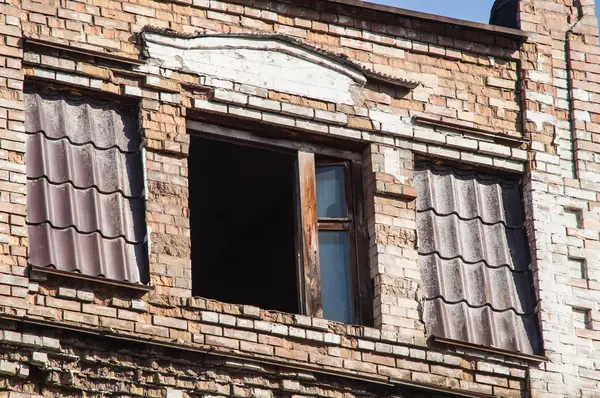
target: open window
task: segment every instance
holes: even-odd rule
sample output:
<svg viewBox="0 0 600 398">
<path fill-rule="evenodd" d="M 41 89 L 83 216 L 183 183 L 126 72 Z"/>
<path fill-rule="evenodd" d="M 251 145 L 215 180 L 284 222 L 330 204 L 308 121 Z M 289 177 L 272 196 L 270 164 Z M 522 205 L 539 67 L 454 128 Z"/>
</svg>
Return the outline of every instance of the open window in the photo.
<svg viewBox="0 0 600 398">
<path fill-rule="evenodd" d="M 371 290 L 367 265 L 365 229 L 362 206 L 361 164 L 357 154 L 333 150 L 291 141 L 269 140 L 238 131 L 234 134 L 227 133 L 228 129 L 212 126 L 210 134 L 191 134 L 189 169 L 193 294 L 226 302 L 255 305 L 262 308 L 309 315 L 346 323 L 371 323 Z"/>
</svg>

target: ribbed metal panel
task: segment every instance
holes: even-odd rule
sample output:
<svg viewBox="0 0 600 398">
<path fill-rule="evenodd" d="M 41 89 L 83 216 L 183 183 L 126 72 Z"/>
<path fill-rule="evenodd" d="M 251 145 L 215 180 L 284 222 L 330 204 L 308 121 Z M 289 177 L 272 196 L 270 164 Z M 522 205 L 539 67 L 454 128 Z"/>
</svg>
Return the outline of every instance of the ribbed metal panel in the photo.
<svg viewBox="0 0 600 398">
<path fill-rule="evenodd" d="M 25 94 L 26 116 L 25 128 L 29 135 L 26 150 L 28 225 L 30 248 L 29 261 L 32 265 L 132 282 L 145 282 L 147 278 L 146 266 L 147 262 L 143 172 L 142 167 L 141 139 L 135 110 L 122 106 L 116 102 L 102 101 L 60 93 L 41 93 L 28 89 Z"/>
<path fill-rule="evenodd" d="M 529 267 L 529 258 L 519 186 L 517 182 L 435 166 L 428 163 L 419 163 L 416 168 L 414 182 L 417 192 L 417 224 L 419 240 L 419 256 L 425 296 L 424 316 L 429 335 L 528 354 L 538 354 L 541 350 L 538 320 L 538 307 Z"/>
<path fill-rule="evenodd" d="M 100 149 L 106 149 L 115 147 L 124 152 L 138 152 L 142 141 L 139 131 L 135 109 L 116 106 L 103 101 L 97 101 L 87 98 L 61 95 L 60 93 L 45 94 L 30 92 L 25 97 L 25 106 L 27 117 L 27 131 L 32 132 L 43 131 L 46 137 L 53 139 L 67 139 L 77 145 L 88 143 L 93 145 Z"/>
<path fill-rule="evenodd" d="M 96 188 L 77 189 L 68 183 L 55 185 L 50 183 L 45 179 L 34 179 L 29 181 L 27 188 L 27 196 L 39 198 L 31 201 L 28 210 L 28 222 L 35 224 L 51 221 L 56 228 L 64 228 L 73 227 L 83 233 L 98 232 L 109 238 L 121 237 L 130 242 L 144 242 L 146 231 L 144 223 L 138 221 L 136 215 L 143 214 L 144 210 L 143 198 L 129 199 L 117 192 L 112 194 L 101 194 Z M 94 211 L 87 211 L 94 208 Z"/>
<path fill-rule="evenodd" d="M 138 282 L 144 278 L 144 267 L 146 246 L 144 242 L 137 244 L 130 244 L 121 238 L 110 239 L 102 237 L 99 233 L 85 234 L 77 232 L 74 228 L 60 229 L 56 228 L 49 224 L 28 225 L 28 233 L 31 244 L 30 251 L 30 264 L 42 267 L 53 267 L 64 271 L 75 272 L 93 276 L 99 276 L 122 281 Z"/>
<path fill-rule="evenodd" d="M 128 197 L 140 197 L 143 193 L 144 186 L 143 184 L 141 151 L 134 153 L 122 153 L 117 148 L 103 149 L 96 149 L 90 144 L 75 145 L 65 139 L 51 140 L 46 137 L 43 132 L 30 134 L 27 145 L 27 151 L 36 156 L 28 156 L 27 173 L 28 178 L 46 178 L 53 183 L 70 183 L 77 188 L 83 188 L 96 187 L 100 192 L 109 193 L 118 191 Z"/>
</svg>

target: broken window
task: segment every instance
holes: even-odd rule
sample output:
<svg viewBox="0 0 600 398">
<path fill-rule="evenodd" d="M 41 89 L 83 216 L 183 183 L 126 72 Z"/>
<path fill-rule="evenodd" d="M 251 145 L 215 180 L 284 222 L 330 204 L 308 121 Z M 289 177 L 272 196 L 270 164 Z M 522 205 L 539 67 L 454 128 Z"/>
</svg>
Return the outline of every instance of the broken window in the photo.
<svg viewBox="0 0 600 398">
<path fill-rule="evenodd" d="M 25 92 L 25 128 L 28 135 L 25 154 L 27 181 L 27 219 L 29 243 L 29 262 L 35 270 L 47 272 L 56 271 L 127 282 L 147 282 L 147 256 L 141 133 L 138 125 L 136 105 L 99 98 L 97 94 L 88 95 L 51 87 L 27 86 Z"/>
<path fill-rule="evenodd" d="M 529 252 L 524 225 L 525 221 L 518 181 L 421 162 L 416 164 L 414 183 L 417 190 L 417 225 L 419 236 L 419 257 L 424 290 L 424 317 L 429 335 L 440 341 L 489 347 L 532 355 L 542 352 L 538 321 L 538 303 L 534 289 L 530 267 Z"/>
<path fill-rule="evenodd" d="M 360 271 L 359 265 L 365 267 L 358 229 L 362 222 L 362 211 L 357 215 L 362 188 L 357 181 L 360 177 L 360 162 L 323 154 L 317 150 L 299 150 L 276 141 L 256 144 L 248 132 L 244 139 L 232 141 L 222 137 L 192 134 L 189 159 L 193 294 L 226 302 L 255 305 L 261 308 L 318 316 L 345 323 L 369 322 L 365 313 L 372 304 L 368 301 L 368 274 Z"/>
</svg>

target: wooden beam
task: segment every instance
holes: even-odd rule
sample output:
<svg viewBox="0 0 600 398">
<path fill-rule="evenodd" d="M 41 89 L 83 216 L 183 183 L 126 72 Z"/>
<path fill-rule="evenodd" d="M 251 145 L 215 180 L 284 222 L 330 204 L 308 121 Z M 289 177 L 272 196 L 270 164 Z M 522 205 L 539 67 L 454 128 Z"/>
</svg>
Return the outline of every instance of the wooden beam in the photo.
<svg viewBox="0 0 600 398">
<path fill-rule="evenodd" d="M 37 39 L 28 37 L 24 37 L 23 40 L 26 48 L 29 46 L 35 46 L 58 50 L 73 54 L 78 54 L 128 65 L 129 66 L 136 66 L 145 64 L 145 62 L 139 59 L 128 57 L 115 55 L 96 50 L 87 49 L 45 40 Z"/>
<path fill-rule="evenodd" d="M 464 342 L 457 340 L 449 339 L 435 336 L 431 336 L 430 340 L 437 343 L 445 344 L 451 346 L 457 346 L 466 348 L 471 349 L 477 351 L 487 352 L 504 356 L 517 358 L 530 361 L 543 362 L 548 362 L 549 360 L 547 357 L 538 355 L 528 354 L 486 346 Z"/>
<path fill-rule="evenodd" d="M 304 282 L 303 296 L 306 315 L 314 317 L 323 317 L 321 293 L 320 270 L 318 236 L 318 228 L 316 198 L 315 158 L 313 153 L 307 152 L 299 151 L 297 165 L 298 169 L 300 210 L 301 210 L 300 221 L 302 244 L 302 270 L 301 274 Z"/>
<path fill-rule="evenodd" d="M 197 121 L 188 119 L 186 122 L 189 134 L 200 133 L 210 138 L 236 143 L 256 144 L 262 147 L 281 148 L 296 151 L 302 151 L 311 152 L 337 158 L 360 161 L 362 156 L 359 153 L 340 149 L 334 149 L 314 143 L 310 143 L 298 140 L 293 138 L 285 139 L 285 137 L 278 138 L 270 137 L 262 137 L 251 132 Z"/>
<path fill-rule="evenodd" d="M 448 129 L 456 131 L 490 138 L 495 142 L 505 143 L 514 146 L 518 146 L 522 144 L 528 144 L 531 140 L 521 137 L 516 137 L 505 134 L 499 133 L 479 127 L 473 127 L 454 122 L 445 121 L 425 116 L 416 116 L 412 118 L 417 124 L 426 125 Z"/>
<path fill-rule="evenodd" d="M 82 274 L 75 272 L 62 271 L 51 267 L 32 266 L 30 269 L 30 274 L 39 274 L 52 275 L 64 278 L 80 280 L 106 286 L 113 286 L 127 291 L 138 292 L 144 294 L 154 290 L 154 286 L 122 281 L 113 280 L 102 277 L 98 277 Z"/>
</svg>

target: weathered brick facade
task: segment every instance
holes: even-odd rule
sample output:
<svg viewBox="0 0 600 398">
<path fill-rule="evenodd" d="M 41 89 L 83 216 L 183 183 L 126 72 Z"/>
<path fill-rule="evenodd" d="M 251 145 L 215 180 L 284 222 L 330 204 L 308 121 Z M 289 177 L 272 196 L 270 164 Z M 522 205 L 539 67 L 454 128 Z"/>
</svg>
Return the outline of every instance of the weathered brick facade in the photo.
<svg viewBox="0 0 600 398">
<path fill-rule="evenodd" d="M 600 164 L 600 62 L 594 0 L 521 0 L 519 16 L 522 32 L 413 14 L 382 7 L 321 0 L 286 2 L 257 0 L 105 1 L 22 0 L 0 3 L 0 322 L 0 393 L 53 396 L 194 396 L 279 397 L 430 396 L 453 392 L 467 396 L 600 397 L 600 178 L 596 164 Z M 327 135 L 333 142 L 347 142 L 362 151 L 369 243 L 369 264 L 373 287 L 373 327 L 343 325 L 322 319 L 224 303 L 192 296 L 188 196 L 189 127 L 220 122 L 241 130 L 251 125 L 291 132 L 303 137 Z M 29 272 L 27 227 L 24 108 L 24 83 L 57 85 L 139 100 L 139 118 L 145 139 L 146 219 L 150 234 L 149 277 L 152 290 L 145 292 L 88 280 Z M 422 314 L 422 281 L 418 265 L 415 196 L 412 180 L 415 157 L 522 176 L 528 235 L 546 360 L 428 342 Z M 290 93 L 294 72 L 278 74 L 273 86 L 240 82 L 241 76 L 160 64 L 171 55 L 159 52 L 202 34 L 213 34 L 217 40 L 246 40 L 261 48 L 269 37 L 288 51 L 306 51 L 323 61 L 343 55 L 341 74 L 367 79 L 365 85 L 334 79 L 336 90 L 347 84 L 347 98 L 334 91 L 316 98 Z M 565 221 L 574 210 L 581 219 L 573 225 Z M 581 315 L 590 325 L 577 324 Z"/>
</svg>

